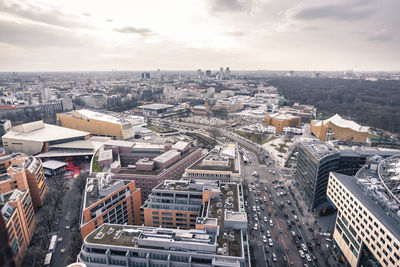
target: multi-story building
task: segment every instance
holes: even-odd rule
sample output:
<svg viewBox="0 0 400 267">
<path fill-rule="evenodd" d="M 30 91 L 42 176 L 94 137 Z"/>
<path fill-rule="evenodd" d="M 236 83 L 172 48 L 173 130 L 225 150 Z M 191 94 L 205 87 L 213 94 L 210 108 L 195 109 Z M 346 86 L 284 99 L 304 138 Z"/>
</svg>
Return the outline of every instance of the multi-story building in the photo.
<svg viewBox="0 0 400 267">
<path fill-rule="evenodd" d="M 372 161 L 368 163 L 366 168 L 362 168 L 355 177 L 331 172 L 327 190 L 327 196 L 334 207 L 338 209 L 333 237 L 335 244 L 339 249 L 338 251 L 346 262 L 347 266 L 399 266 L 400 258 L 400 240 L 399 191 L 398 184 L 400 172 L 396 166 L 400 166 L 400 156 L 395 156 L 384 160 Z"/>
<path fill-rule="evenodd" d="M 212 150 L 207 154 L 201 158 L 192 165 L 186 169 L 183 178 L 192 179 L 209 179 L 229 182 L 236 181 L 236 182 L 240 181 L 241 173 L 240 159 L 238 149 L 236 143 L 230 143 L 223 147 L 217 147 Z"/>
<path fill-rule="evenodd" d="M 129 181 L 110 179 L 114 175 L 99 173 L 96 178 L 89 178 L 88 177 L 83 199 L 83 209 L 81 219 L 81 230 L 82 238 L 84 238 L 90 233 L 104 223 L 141 225 L 140 208 L 142 202 L 140 189 L 136 189 L 134 181 Z"/>
<path fill-rule="evenodd" d="M 144 218 L 144 224 L 147 226 L 152 226 L 156 227 L 160 226 L 170 228 L 192 229 L 195 228 L 196 218 L 200 217 L 200 213 L 202 209 L 202 205 L 210 199 L 210 194 L 220 194 L 219 183 L 214 181 L 206 181 L 202 182 L 193 180 L 167 180 L 151 190 L 153 192 L 149 195 L 148 199 L 142 207 Z"/>
<path fill-rule="evenodd" d="M 64 127 L 82 131 L 90 132 L 92 135 L 112 137 L 114 139 L 128 139 L 133 137 L 134 133 L 132 125 L 129 121 L 101 113 L 83 109 L 79 110 L 75 110 L 68 113 L 57 114 L 57 118 L 63 128 Z"/>
<path fill-rule="evenodd" d="M 299 184 L 300 188 L 305 194 L 306 199 L 312 209 L 323 203 L 329 204 L 326 201 L 326 190 L 329 172 L 332 171 L 348 175 L 355 175 L 360 168 L 363 167 L 369 157 L 377 155 L 386 158 L 398 154 L 397 150 L 380 150 L 376 148 L 361 148 L 335 147 L 331 141 L 326 143 L 315 141 L 306 141 L 299 144 L 296 149 L 297 153 L 297 164 L 296 177 Z"/>
<path fill-rule="evenodd" d="M 8 173 L 3 175 L 4 180 L 0 184 L 0 188 L 9 187 L 12 191 L 12 189 L 17 188 L 21 190 L 25 190 L 29 188 L 30 193 L 32 197 L 32 201 L 35 208 L 42 206 L 45 196 L 47 192 L 47 183 L 46 179 L 42 165 L 42 161 L 38 158 L 31 156 L 27 156 L 21 157 L 12 158 L 11 165 L 8 169 Z"/>
<path fill-rule="evenodd" d="M 264 117 L 266 124 L 269 125 L 275 126 L 275 134 L 282 134 L 284 127 L 296 127 L 300 126 L 301 121 L 300 117 L 289 114 L 283 113 L 273 113 L 275 114 L 268 115 Z"/>
<path fill-rule="evenodd" d="M 92 159 L 91 175 L 96 175 L 97 173 L 109 170 L 115 174 L 115 178 L 127 180 L 134 180 L 137 187 L 141 189 L 142 195 L 142 199 L 145 200 L 153 188 L 165 180 L 171 179 L 174 180 L 181 178 L 186 168 L 190 166 L 202 156 L 202 149 L 190 147 L 189 143 L 181 142 L 177 142 L 174 146 L 121 141 L 111 140 L 97 150 Z"/>
<path fill-rule="evenodd" d="M 296 149 L 297 153 L 297 161 L 296 178 L 302 192 L 309 207 L 313 209 L 326 201 L 326 190 L 330 171 L 336 171 L 339 164 L 340 152 L 334 148 L 332 144 L 317 142 L 303 142 L 298 145 Z"/>
<path fill-rule="evenodd" d="M 136 226 L 128 226 L 105 224 L 85 238 L 78 260 L 90 266 L 100 266 L 104 265 L 113 266 L 121 265 L 130 266 L 194 266 L 198 267 L 213 266 L 249 266 L 249 251 L 247 245 L 248 240 L 247 231 L 247 217 L 243 203 L 243 190 L 240 184 L 232 183 L 224 183 L 212 181 L 165 181 L 154 192 L 154 200 L 169 200 L 173 202 L 166 201 L 154 202 L 149 200 L 145 209 L 153 225 L 158 225 L 152 217 L 157 217 L 160 227 Z M 182 207 L 197 207 L 197 218 L 182 210 L 176 209 L 179 205 L 178 200 L 186 203 L 182 203 Z M 185 218 L 180 214 L 186 214 L 186 226 L 182 226 L 174 227 L 173 223 L 179 218 Z M 195 227 L 187 226 L 191 224 Z M 166 194 L 157 196 L 157 194 Z M 164 225 L 169 228 L 160 226 Z"/>
<path fill-rule="evenodd" d="M 14 261 L 17 266 L 21 264 L 33 235 L 36 225 L 36 220 L 29 189 L 21 191 L 21 190 L 16 189 L 6 193 L 0 194 L 0 207 L 2 215 L 5 220 L 6 227 L 8 234 L 8 242 L 12 252 Z"/>
<path fill-rule="evenodd" d="M 38 153 L 48 151 L 49 145 L 57 144 L 79 140 L 85 140 L 90 137 L 90 133 L 62 127 L 43 123 L 43 121 L 34 121 L 36 122 L 27 123 L 12 127 L 12 129 L 4 135 L 2 136 L 3 146 L 7 153 L 20 152 L 26 153 L 28 155 L 34 155 Z"/>
<path fill-rule="evenodd" d="M 327 119 L 322 121 L 318 120 L 312 120 L 310 125 L 310 129 L 313 134 L 321 141 L 336 140 L 344 142 L 357 143 L 365 143 L 367 140 L 369 132 L 369 127 L 362 126 L 353 121 L 344 119 L 339 115 L 337 114 Z"/>
<path fill-rule="evenodd" d="M 15 266 L 13 258 L 13 255 L 10 248 L 8 234 L 5 220 L 1 212 L 0 213 L 0 240 L 2 240 L 2 242 L 0 242 L 0 262 L 2 266 L 7 267 L 13 267 Z"/>
<path fill-rule="evenodd" d="M 156 104 L 150 104 L 137 107 L 138 111 L 142 113 L 142 115 L 148 117 L 159 118 L 167 116 L 173 113 L 173 105 L 164 104 L 160 104 L 154 103 Z"/>
</svg>

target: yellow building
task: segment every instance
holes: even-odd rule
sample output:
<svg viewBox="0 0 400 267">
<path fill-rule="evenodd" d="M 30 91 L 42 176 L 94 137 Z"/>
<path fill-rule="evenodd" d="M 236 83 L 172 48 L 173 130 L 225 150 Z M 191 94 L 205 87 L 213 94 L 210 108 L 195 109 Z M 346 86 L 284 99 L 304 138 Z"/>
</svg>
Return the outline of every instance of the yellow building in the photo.
<svg viewBox="0 0 400 267">
<path fill-rule="evenodd" d="M 129 121 L 104 114 L 88 110 L 83 109 L 81 110 L 74 111 L 67 113 L 57 114 L 57 118 L 61 125 L 61 126 L 73 129 L 90 132 L 92 135 L 105 136 L 111 137 L 114 139 L 123 140 L 131 138 L 134 136 L 134 133 L 132 125 Z"/>
<path fill-rule="evenodd" d="M 296 127 L 300 126 L 301 121 L 300 117 L 289 114 L 281 113 L 273 113 L 275 114 L 268 115 L 264 117 L 266 124 L 270 125 L 275 126 L 276 130 L 275 129 L 275 134 L 282 134 L 284 126 L 285 127 Z"/>
<path fill-rule="evenodd" d="M 336 140 L 347 142 L 365 143 L 367 140 L 369 132 L 369 127 L 365 127 L 358 124 L 352 121 L 343 119 L 340 115 L 337 114 L 326 120 L 312 120 L 310 125 L 310 129 L 313 134 L 321 141 Z"/>
</svg>

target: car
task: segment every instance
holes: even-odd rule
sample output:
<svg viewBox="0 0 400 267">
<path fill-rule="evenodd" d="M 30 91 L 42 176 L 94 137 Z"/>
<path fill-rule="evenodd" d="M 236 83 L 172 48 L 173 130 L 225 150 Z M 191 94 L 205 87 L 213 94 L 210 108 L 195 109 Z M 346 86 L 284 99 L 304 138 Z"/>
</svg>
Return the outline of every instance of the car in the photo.
<svg viewBox="0 0 400 267">
<path fill-rule="evenodd" d="M 252 208 L 253 212 L 256 212 L 256 206 L 253 206 Z"/>
<path fill-rule="evenodd" d="M 60 236 L 58 239 L 58 242 L 62 242 L 63 240 L 62 236 L 61 238 Z"/>
<path fill-rule="evenodd" d="M 257 182 L 256 187 L 257 188 L 259 188 L 259 184 Z"/>
<path fill-rule="evenodd" d="M 69 225 L 68 225 L 64 227 L 66 228 L 64 229 L 68 230 L 72 227 Z"/>
<path fill-rule="evenodd" d="M 249 192 L 252 192 L 252 188 L 249 188 Z"/>
<path fill-rule="evenodd" d="M 301 245 L 301 249 L 302 248 L 304 252 L 307 252 L 307 248 L 306 244 L 302 243 Z"/>
<path fill-rule="evenodd" d="M 291 205 L 291 201 L 289 200 L 287 200 L 288 205 Z"/>
<path fill-rule="evenodd" d="M 265 235 L 264 236 L 263 234 L 262 239 L 265 244 L 267 241 L 267 239 Z"/>
<path fill-rule="evenodd" d="M 268 246 L 263 247 L 265 248 L 265 252 L 268 254 L 270 251 Z"/>
<path fill-rule="evenodd" d="M 295 215 L 293 216 L 294 220 L 296 220 L 297 222 L 298 218 L 296 215 Z"/>
<path fill-rule="evenodd" d="M 253 228 L 254 230 L 258 230 L 258 224 L 256 223 Z"/>
<path fill-rule="evenodd" d="M 301 224 L 298 220 L 297 225 L 299 227 L 301 227 Z"/>
<path fill-rule="evenodd" d="M 255 222 L 256 221 L 258 221 L 258 216 L 256 214 L 254 217 Z"/>
<path fill-rule="evenodd" d="M 64 254 L 66 250 L 64 249 L 66 248 L 63 248 L 60 250 L 61 254 Z"/>
<path fill-rule="evenodd" d="M 308 254 L 305 255 L 307 261 L 310 262 L 312 261 L 311 256 Z"/>
<path fill-rule="evenodd" d="M 245 206 L 247 207 L 248 206 L 248 202 L 246 200 L 245 202 Z"/>
<path fill-rule="evenodd" d="M 275 253 L 272 253 L 272 259 L 275 263 L 277 260 L 277 258 Z"/>
<path fill-rule="evenodd" d="M 302 240 L 302 235 L 301 234 L 297 234 L 298 239 L 301 240 Z"/>
<path fill-rule="evenodd" d="M 266 224 L 267 220 L 267 217 L 265 216 L 264 215 L 263 220 Z"/>
<path fill-rule="evenodd" d="M 259 191 L 257 191 L 257 193 L 260 197 L 261 192 Z"/>
<path fill-rule="evenodd" d="M 273 227 L 274 225 L 272 220 L 270 220 L 269 223 L 270 227 Z"/>
<path fill-rule="evenodd" d="M 266 229 L 265 228 L 263 225 L 260 225 L 260 230 L 261 232 L 265 232 Z"/>
<path fill-rule="evenodd" d="M 263 199 L 264 202 L 267 202 L 266 196 L 264 196 Z"/>
<path fill-rule="evenodd" d="M 252 176 L 257 176 L 258 175 L 257 171 L 253 171 Z"/>
<path fill-rule="evenodd" d="M 267 237 L 271 237 L 271 234 L 269 230 L 268 231 L 267 229 L 266 234 Z"/>
<path fill-rule="evenodd" d="M 291 233 L 292 237 L 296 237 L 296 233 L 293 231 L 291 231 Z"/>
<path fill-rule="evenodd" d="M 268 241 L 268 245 L 272 247 L 273 247 L 273 242 L 271 238 L 269 238 Z"/>
<path fill-rule="evenodd" d="M 265 210 L 265 208 L 262 204 L 261 206 L 261 210 Z"/>
<path fill-rule="evenodd" d="M 300 244 L 298 240 L 296 238 L 295 243 L 297 247 L 300 247 Z"/>
<path fill-rule="evenodd" d="M 304 267 L 308 267 L 310 266 L 306 263 L 302 266 Z"/>
<path fill-rule="evenodd" d="M 305 253 L 301 250 L 299 250 L 299 254 L 301 258 L 304 258 L 305 257 Z"/>
<path fill-rule="evenodd" d="M 272 267 L 273 265 L 273 261 L 269 258 L 267 258 L 267 265 L 268 267 Z"/>
<path fill-rule="evenodd" d="M 272 174 L 275 175 L 277 173 L 274 171 L 272 171 Z"/>
<path fill-rule="evenodd" d="M 281 227 L 279 230 L 280 233 L 283 233 L 283 231 Z"/>
</svg>

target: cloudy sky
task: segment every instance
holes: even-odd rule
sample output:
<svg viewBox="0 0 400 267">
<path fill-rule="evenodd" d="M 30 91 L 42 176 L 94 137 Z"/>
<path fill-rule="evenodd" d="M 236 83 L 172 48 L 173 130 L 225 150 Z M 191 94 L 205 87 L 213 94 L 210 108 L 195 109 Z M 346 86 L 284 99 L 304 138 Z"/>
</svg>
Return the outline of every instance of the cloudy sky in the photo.
<svg viewBox="0 0 400 267">
<path fill-rule="evenodd" d="M 234 70 L 400 70 L 400 0 L 305 0 L 301 1 L 289 0 L 111 0 L 106 1 L 100 0 L 0 0 L 0 71 L 44 71 L 117 70 L 174 70 L 215 69 L 228 66 Z"/>
</svg>

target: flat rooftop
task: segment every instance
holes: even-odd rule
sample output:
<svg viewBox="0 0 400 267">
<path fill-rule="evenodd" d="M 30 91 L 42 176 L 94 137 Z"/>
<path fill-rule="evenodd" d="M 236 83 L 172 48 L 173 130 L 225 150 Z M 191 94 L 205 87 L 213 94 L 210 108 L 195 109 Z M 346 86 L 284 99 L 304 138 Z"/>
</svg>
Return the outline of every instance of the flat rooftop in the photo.
<svg viewBox="0 0 400 267">
<path fill-rule="evenodd" d="M 311 152 L 317 159 L 321 159 L 329 155 L 332 155 L 340 152 L 338 150 L 332 146 L 330 146 L 322 142 L 303 142 L 302 145 L 307 148 L 307 150 Z"/>
<path fill-rule="evenodd" d="M 100 191 L 103 190 L 108 193 L 111 194 L 116 191 L 120 189 L 124 186 L 128 184 L 133 181 L 121 180 L 114 180 L 112 179 L 109 183 L 105 183 L 102 188 L 99 187 L 100 183 L 99 179 L 97 178 L 88 178 L 87 181 L 86 187 L 84 193 L 85 194 L 84 199 L 85 200 L 83 209 L 84 208 L 85 209 L 98 202 L 104 198 L 108 196 L 106 195 L 102 195 Z M 106 191 L 108 190 L 109 192 Z"/>
<path fill-rule="evenodd" d="M 147 105 L 140 106 L 137 108 L 141 108 L 153 110 L 161 110 L 175 107 L 173 105 L 163 104 L 149 104 Z"/>
<path fill-rule="evenodd" d="M 202 158 L 189 167 L 188 170 L 201 170 L 220 171 L 227 171 L 235 173 L 237 173 L 240 171 L 236 170 L 235 169 L 235 164 L 233 159 L 229 159 L 229 161 L 228 166 L 221 166 L 213 165 L 215 166 L 209 165 L 204 165 L 202 164 L 204 159 L 206 159 L 207 155 L 206 156 Z"/>
<path fill-rule="evenodd" d="M 6 138 L 20 140 L 41 142 L 52 141 L 73 138 L 80 137 L 84 137 L 91 134 L 89 132 L 81 131 L 54 125 L 42 123 L 39 127 L 34 128 L 31 130 L 23 131 L 13 130 L 19 126 L 14 127 L 1 138 Z"/>
<path fill-rule="evenodd" d="M 139 226 L 108 224 L 104 224 L 94 231 L 85 238 L 85 242 L 98 245 L 104 245 L 108 247 L 115 246 L 143 249 L 147 251 L 149 249 L 179 251 L 192 251 L 201 254 L 204 252 L 208 254 L 216 253 L 215 234 L 201 230 L 187 230 Z"/>
</svg>

